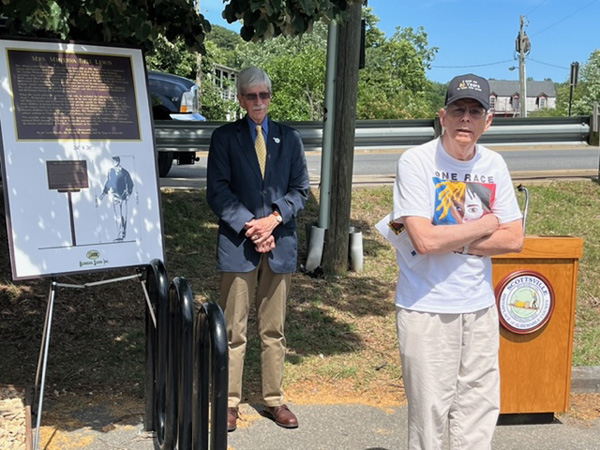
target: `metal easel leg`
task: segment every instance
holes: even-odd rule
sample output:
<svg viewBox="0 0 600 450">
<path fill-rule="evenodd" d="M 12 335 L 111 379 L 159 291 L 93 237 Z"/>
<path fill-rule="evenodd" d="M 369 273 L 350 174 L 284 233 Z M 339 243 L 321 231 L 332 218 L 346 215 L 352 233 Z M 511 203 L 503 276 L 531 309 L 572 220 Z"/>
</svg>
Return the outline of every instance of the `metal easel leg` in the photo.
<svg viewBox="0 0 600 450">
<path fill-rule="evenodd" d="M 53 309 L 56 292 L 57 287 L 80 289 L 84 289 L 88 287 L 96 286 L 119 281 L 141 278 L 141 274 L 135 274 L 102 281 L 88 283 L 81 285 L 74 284 L 58 283 L 54 278 L 52 281 L 49 294 L 46 316 L 36 376 L 35 391 L 37 395 L 38 405 L 35 436 L 33 450 L 38 450 L 39 446 L 39 436 L 41 421 L 46 372 L 53 314 Z M 41 371 L 41 384 L 38 393 L 38 385 L 40 381 L 40 369 Z"/>
<path fill-rule="evenodd" d="M 36 424 L 36 429 L 33 449 L 38 450 L 39 446 L 39 435 L 41 422 L 44 391 L 45 385 L 46 371 L 48 359 L 48 353 L 51 330 L 54 303 L 55 295 L 56 281 L 53 280 L 51 284 L 48 300 L 48 304 L 47 308 L 41 347 L 36 376 L 35 391 L 37 393 L 38 405 Z M 41 370 L 41 385 L 38 393 L 38 386 L 40 379 L 40 368 Z"/>
</svg>

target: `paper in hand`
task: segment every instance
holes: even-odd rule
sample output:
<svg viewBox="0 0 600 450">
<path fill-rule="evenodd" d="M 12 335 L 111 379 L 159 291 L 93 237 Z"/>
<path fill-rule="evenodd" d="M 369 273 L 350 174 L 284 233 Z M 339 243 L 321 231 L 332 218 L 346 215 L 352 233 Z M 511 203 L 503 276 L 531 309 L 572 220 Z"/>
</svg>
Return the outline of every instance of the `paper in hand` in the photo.
<svg viewBox="0 0 600 450">
<path fill-rule="evenodd" d="M 405 229 L 403 224 L 392 221 L 392 214 L 390 213 L 376 224 L 377 230 L 393 245 L 409 267 L 411 267 L 424 257 L 424 255 L 420 255 L 415 249 Z"/>
</svg>

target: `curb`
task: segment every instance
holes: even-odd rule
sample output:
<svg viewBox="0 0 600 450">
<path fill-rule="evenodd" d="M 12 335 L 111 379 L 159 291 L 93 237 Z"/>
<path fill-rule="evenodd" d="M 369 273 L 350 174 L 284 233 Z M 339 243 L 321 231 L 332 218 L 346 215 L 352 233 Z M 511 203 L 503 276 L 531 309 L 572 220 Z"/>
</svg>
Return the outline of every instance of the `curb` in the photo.
<svg viewBox="0 0 600 450">
<path fill-rule="evenodd" d="M 571 380 L 571 393 L 600 393 L 600 366 L 580 366 L 578 367 L 572 367 Z"/>
</svg>

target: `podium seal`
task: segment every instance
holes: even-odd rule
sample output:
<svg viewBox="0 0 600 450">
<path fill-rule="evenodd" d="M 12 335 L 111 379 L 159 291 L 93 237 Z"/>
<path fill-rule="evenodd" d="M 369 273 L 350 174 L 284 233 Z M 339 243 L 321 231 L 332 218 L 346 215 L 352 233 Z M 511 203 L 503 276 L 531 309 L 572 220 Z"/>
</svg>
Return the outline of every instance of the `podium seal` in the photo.
<svg viewBox="0 0 600 450">
<path fill-rule="evenodd" d="M 540 329 L 550 320 L 554 307 L 554 292 L 550 283 L 544 276 L 537 272 L 528 270 L 519 270 L 508 275 L 497 285 L 495 294 L 500 321 L 504 328 L 516 334 L 527 334 L 532 333 Z"/>
</svg>

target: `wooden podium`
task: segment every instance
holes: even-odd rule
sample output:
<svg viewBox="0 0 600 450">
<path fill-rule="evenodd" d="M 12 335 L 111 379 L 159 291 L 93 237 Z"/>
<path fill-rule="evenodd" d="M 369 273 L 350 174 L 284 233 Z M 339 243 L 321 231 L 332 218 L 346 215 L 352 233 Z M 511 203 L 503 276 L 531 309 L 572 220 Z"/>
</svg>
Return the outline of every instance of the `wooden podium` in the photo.
<svg viewBox="0 0 600 450">
<path fill-rule="evenodd" d="M 501 376 L 501 414 L 517 414 L 565 412 L 569 410 L 573 340 L 575 317 L 578 265 L 583 252 L 583 239 L 573 237 L 557 237 L 525 236 L 523 252 L 496 256 L 492 258 L 492 273 L 501 323 L 501 338 L 499 355 Z"/>
</svg>

